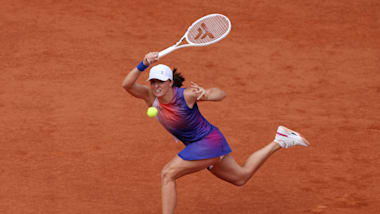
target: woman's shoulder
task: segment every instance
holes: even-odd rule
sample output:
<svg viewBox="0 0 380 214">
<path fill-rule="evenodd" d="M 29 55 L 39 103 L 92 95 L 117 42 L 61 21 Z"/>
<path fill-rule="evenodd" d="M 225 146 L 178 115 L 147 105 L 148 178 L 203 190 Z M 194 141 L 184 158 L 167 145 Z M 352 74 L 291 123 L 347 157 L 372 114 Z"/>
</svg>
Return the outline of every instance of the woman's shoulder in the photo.
<svg viewBox="0 0 380 214">
<path fill-rule="evenodd" d="M 193 106 L 194 106 L 196 102 L 196 97 L 197 99 L 195 92 L 194 94 L 194 90 L 191 88 L 183 88 L 183 95 L 184 99 L 186 102 L 186 103 L 189 108 L 193 108 Z"/>
<path fill-rule="evenodd" d="M 182 90 L 179 92 L 182 92 L 183 96 L 187 97 L 185 96 L 191 96 L 192 92 L 191 88 L 178 88 Z"/>
</svg>

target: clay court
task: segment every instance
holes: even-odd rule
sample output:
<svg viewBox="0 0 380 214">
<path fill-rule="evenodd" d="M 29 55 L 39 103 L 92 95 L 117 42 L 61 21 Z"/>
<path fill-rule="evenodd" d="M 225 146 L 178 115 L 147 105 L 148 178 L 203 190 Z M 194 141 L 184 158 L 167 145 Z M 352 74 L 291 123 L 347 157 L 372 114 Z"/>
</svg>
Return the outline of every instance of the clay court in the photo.
<svg viewBox="0 0 380 214">
<path fill-rule="evenodd" d="M 205 87 L 220 87 L 228 94 L 222 102 L 199 103 L 202 114 L 223 132 L 232 148 L 232 155 L 241 165 L 250 154 L 273 140 L 278 125 L 284 125 L 302 133 L 312 144 L 310 148 L 298 147 L 281 151 L 272 156 L 245 187 L 237 187 L 218 179 L 205 170 L 180 179 L 177 183 L 178 197 L 177 213 L 184 214 L 196 213 L 281 214 L 321 213 L 332 214 L 376 214 L 380 208 L 380 13 L 380 2 L 376 0 L 314 0 L 266 1 L 254 0 L 128 1 L 47 1 L 5 0 L 1 2 L 0 13 L 0 213 L 9 214 L 141 214 L 161 212 L 160 189 L 160 173 L 163 166 L 184 147 L 180 143 L 176 143 L 157 121 L 147 117 L 145 103 L 130 96 L 120 85 L 127 73 L 138 64 L 147 52 L 163 50 L 177 41 L 193 21 L 207 14 L 220 13 L 229 17 L 232 23 L 232 31 L 224 40 L 210 46 L 182 49 L 165 56 L 160 62 L 175 67 L 186 77 L 185 87 L 193 81 Z M 146 71 L 140 83 L 148 76 Z"/>
</svg>

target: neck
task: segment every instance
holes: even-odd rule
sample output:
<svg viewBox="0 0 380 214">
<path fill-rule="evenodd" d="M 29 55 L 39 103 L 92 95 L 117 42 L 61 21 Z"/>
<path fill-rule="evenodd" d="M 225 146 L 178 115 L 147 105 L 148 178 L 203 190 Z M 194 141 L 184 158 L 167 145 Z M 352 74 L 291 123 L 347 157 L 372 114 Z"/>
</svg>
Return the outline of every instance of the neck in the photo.
<svg viewBox="0 0 380 214">
<path fill-rule="evenodd" d="M 167 93 L 163 96 L 158 98 L 159 102 L 163 104 L 167 104 L 170 103 L 173 98 L 174 94 L 174 88 L 170 88 Z"/>
</svg>

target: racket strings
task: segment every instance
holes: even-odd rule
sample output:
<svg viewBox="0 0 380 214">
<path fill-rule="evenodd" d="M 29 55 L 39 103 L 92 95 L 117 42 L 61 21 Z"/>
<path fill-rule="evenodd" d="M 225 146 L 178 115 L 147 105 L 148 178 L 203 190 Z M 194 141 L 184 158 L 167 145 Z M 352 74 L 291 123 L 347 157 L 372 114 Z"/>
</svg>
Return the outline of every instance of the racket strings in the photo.
<svg viewBox="0 0 380 214">
<path fill-rule="evenodd" d="M 230 25 L 229 21 L 224 17 L 222 16 L 211 16 L 211 17 L 201 20 L 194 24 L 189 30 L 188 34 L 188 38 L 189 42 L 197 44 L 206 44 L 212 42 L 221 38 L 225 36 L 225 34 L 229 31 Z"/>
</svg>

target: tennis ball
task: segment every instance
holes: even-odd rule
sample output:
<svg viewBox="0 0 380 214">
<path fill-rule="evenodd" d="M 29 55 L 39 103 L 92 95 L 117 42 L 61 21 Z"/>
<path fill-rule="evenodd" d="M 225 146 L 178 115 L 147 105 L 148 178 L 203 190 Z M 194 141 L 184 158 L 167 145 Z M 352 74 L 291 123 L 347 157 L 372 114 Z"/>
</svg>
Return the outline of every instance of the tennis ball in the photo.
<svg viewBox="0 0 380 214">
<path fill-rule="evenodd" d="M 157 108 L 153 107 L 149 107 L 147 110 L 147 113 L 148 117 L 152 117 L 151 118 L 156 116 L 158 113 L 158 112 Z"/>
</svg>

